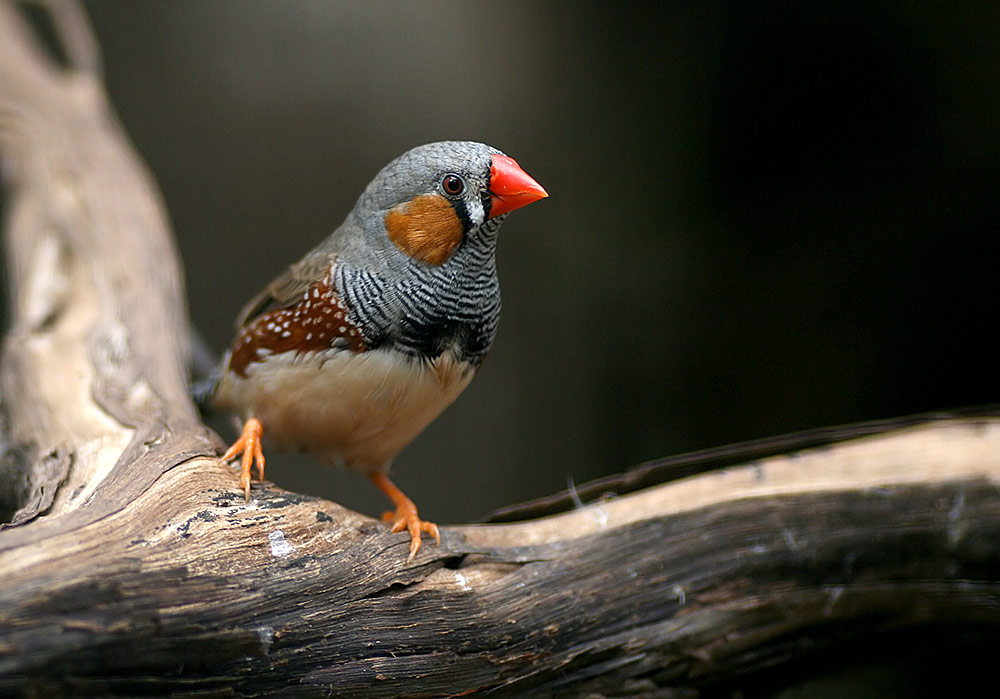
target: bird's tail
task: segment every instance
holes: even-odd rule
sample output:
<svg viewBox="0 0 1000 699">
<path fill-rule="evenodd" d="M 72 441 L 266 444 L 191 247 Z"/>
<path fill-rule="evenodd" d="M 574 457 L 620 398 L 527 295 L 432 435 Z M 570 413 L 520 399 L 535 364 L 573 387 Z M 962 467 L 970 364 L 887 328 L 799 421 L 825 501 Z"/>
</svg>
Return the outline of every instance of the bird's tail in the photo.
<svg viewBox="0 0 1000 699">
<path fill-rule="evenodd" d="M 193 326 L 190 333 L 191 361 L 191 386 L 190 390 L 193 400 L 203 412 L 207 412 L 212 398 L 222 374 L 216 354 L 205 339 Z"/>
</svg>

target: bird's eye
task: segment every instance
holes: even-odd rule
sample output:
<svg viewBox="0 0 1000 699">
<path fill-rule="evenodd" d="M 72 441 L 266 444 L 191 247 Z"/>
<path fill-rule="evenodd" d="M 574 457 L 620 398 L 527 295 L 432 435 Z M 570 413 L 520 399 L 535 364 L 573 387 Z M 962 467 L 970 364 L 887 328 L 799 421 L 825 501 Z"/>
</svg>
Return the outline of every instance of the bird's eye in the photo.
<svg viewBox="0 0 1000 699">
<path fill-rule="evenodd" d="M 461 194 L 465 188 L 465 182 L 463 178 L 457 174 L 449 173 L 444 176 L 441 181 L 441 186 L 445 193 L 451 196 L 456 196 Z"/>
</svg>

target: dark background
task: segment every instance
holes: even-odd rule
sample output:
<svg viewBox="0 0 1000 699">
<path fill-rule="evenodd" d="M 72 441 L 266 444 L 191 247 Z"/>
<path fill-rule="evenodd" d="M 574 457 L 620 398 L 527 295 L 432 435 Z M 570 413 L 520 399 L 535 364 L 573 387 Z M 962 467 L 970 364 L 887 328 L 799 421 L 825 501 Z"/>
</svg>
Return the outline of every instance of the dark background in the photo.
<svg viewBox="0 0 1000 699">
<path fill-rule="evenodd" d="M 812 427 L 1000 400 L 997 354 L 1000 152 L 1000 5 L 992 2 L 662 3 L 639 7 L 616 3 L 480 2 L 383 3 L 101 0 L 86 3 L 104 51 L 110 99 L 162 187 L 185 265 L 192 321 L 219 352 L 231 339 L 233 318 L 250 296 L 339 224 L 366 183 L 387 161 L 416 144 L 443 139 L 478 139 L 505 150 L 549 190 L 551 198 L 515 213 L 504 227 L 498 254 L 505 309 L 495 349 L 469 390 L 397 460 L 393 475 L 430 520 L 463 522 L 504 506 L 661 456 Z M 374 515 L 386 504 L 366 480 L 286 455 L 270 455 L 268 476 L 282 486 L 330 498 Z"/>
</svg>

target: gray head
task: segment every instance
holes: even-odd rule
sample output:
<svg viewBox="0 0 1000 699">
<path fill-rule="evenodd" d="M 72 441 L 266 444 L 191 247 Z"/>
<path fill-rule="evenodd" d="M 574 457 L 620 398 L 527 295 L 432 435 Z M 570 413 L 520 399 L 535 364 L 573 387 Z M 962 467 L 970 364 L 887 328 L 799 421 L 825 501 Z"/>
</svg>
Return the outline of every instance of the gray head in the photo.
<svg viewBox="0 0 1000 699">
<path fill-rule="evenodd" d="M 497 149 L 481 143 L 462 141 L 446 141 L 419 146 L 394 159 L 373 179 L 357 202 L 349 220 L 366 239 L 365 244 L 393 267 L 406 260 L 432 266 L 444 265 L 464 242 L 483 233 L 494 234 L 504 214 L 547 195 L 544 190 L 519 167 L 516 162 Z"/>
<path fill-rule="evenodd" d="M 464 360 L 478 365 L 492 344 L 500 313 L 500 293 L 494 258 L 497 231 L 506 213 L 548 195 L 511 159 L 495 148 L 476 142 L 440 142 L 417 147 L 388 164 L 365 190 L 344 225 L 334 235 L 332 254 L 342 262 L 334 267 L 334 285 L 350 310 L 350 322 L 360 329 L 368 349 L 390 346 L 415 357 L 434 358 L 449 348 Z"/>
</svg>

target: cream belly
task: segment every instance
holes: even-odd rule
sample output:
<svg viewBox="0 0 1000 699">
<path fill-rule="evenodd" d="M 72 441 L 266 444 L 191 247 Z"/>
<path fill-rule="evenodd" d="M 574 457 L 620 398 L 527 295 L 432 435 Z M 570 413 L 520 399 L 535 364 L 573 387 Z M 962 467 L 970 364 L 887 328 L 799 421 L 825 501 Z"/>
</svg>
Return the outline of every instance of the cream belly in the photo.
<svg viewBox="0 0 1000 699">
<path fill-rule="evenodd" d="M 263 423 L 265 439 L 278 448 L 307 452 L 322 461 L 368 472 L 386 472 L 393 458 L 465 390 L 474 373 L 472 366 L 447 352 L 432 362 L 404 359 L 390 352 L 376 350 L 358 354 L 343 350 L 334 350 L 297 357 L 293 352 L 271 355 L 249 365 L 244 378 L 227 371 L 219 385 L 213 401 L 217 407 L 241 414 L 243 418 L 256 417 Z"/>
</svg>

